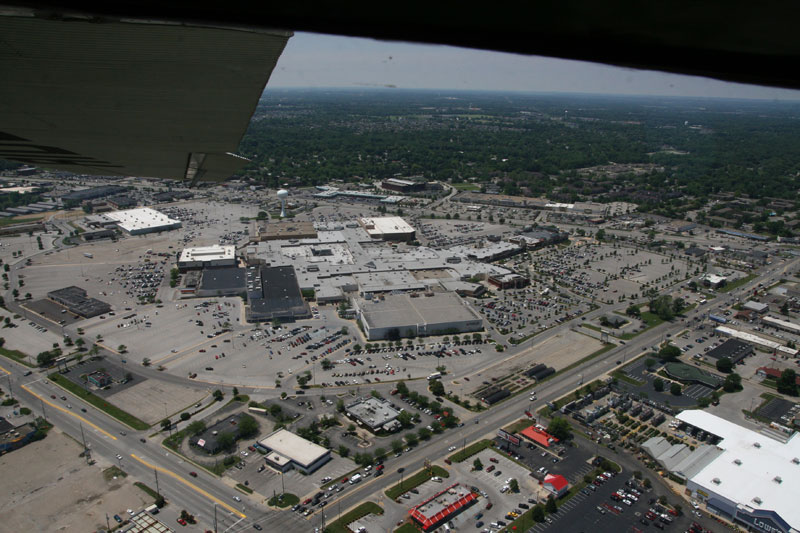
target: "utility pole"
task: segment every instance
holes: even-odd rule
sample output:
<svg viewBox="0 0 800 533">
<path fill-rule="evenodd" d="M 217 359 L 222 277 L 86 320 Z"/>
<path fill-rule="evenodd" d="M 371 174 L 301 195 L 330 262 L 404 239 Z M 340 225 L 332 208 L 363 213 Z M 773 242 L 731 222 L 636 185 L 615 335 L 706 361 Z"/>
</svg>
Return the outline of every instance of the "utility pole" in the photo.
<svg viewBox="0 0 800 533">
<path fill-rule="evenodd" d="M 159 486 L 157 473 L 157 469 L 155 468 L 154 467 L 155 480 L 157 489 L 157 493 L 160 498 L 161 496 Z"/>
<path fill-rule="evenodd" d="M 40 400 L 42 407 L 43 417 L 46 422 L 47 422 L 45 407 L 45 405 L 43 399 L 40 398 Z"/>
</svg>

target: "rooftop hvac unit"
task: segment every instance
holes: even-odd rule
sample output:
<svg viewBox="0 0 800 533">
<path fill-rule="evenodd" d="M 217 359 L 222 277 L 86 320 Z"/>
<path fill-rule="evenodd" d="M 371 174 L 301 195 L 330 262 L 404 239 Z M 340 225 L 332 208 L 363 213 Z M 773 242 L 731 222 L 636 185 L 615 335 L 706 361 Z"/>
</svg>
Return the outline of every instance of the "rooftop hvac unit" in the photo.
<svg viewBox="0 0 800 533">
<path fill-rule="evenodd" d="M 758 442 L 754 442 L 753 445 L 754 447 L 759 448 L 761 447 L 760 443 Z"/>
<path fill-rule="evenodd" d="M 713 478 L 712 481 L 714 484 L 719 485 L 721 484 L 721 480 L 718 478 Z"/>
<path fill-rule="evenodd" d="M 797 465 L 800 465 L 800 458 L 795 457 L 795 458 L 792 459 L 792 462 Z"/>
<path fill-rule="evenodd" d="M 755 497 L 751 500 L 758 505 L 761 505 L 762 503 L 762 501 L 760 497 Z"/>
<path fill-rule="evenodd" d="M 773 478 L 773 481 L 779 484 L 782 483 L 782 478 L 779 476 L 777 476 Z"/>
<path fill-rule="evenodd" d="M 735 459 L 733 462 L 737 465 L 741 465 L 742 463 L 743 462 L 739 459 Z"/>
</svg>

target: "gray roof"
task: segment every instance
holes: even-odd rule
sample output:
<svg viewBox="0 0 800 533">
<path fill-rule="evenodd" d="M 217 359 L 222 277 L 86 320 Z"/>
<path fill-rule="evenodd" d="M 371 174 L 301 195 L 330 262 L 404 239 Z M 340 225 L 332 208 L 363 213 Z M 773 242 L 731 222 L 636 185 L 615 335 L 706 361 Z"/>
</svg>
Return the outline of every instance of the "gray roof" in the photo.
<svg viewBox="0 0 800 533">
<path fill-rule="evenodd" d="M 414 298 L 407 294 L 397 295 L 387 295 L 382 300 L 364 301 L 360 304 L 362 311 L 362 319 L 366 321 L 371 328 L 398 327 L 426 324 L 430 327 L 439 324 L 463 321 L 482 320 L 470 307 L 466 306 L 458 296 L 452 293 L 434 293 L 429 296 L 421 296 Z"/>
<path fill-rule="evenodd" d="M 246 287 L 246 269 L 234 267 L 228 268 L 212 268 L 203 270 L 200 286 L 201 290 L 228 290 L 237 289 L 244 292 Z"/>
</svg>

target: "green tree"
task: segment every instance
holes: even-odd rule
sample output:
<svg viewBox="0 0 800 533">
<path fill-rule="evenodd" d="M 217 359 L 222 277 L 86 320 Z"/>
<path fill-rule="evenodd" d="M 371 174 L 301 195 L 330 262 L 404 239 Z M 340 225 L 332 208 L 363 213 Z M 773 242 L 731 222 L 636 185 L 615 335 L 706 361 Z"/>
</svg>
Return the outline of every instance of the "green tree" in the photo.
<svg viewBox="0 0 800 533">
<path fill-rule="evenodd" d="M 727 374 L 733 372 L 733 365 L 732 360 L 726 357 L 721 357 L 716 362 L 716 367 L 718 371 L 722 372 Z"/>
<path fill-rule="evenodd" d="M 723 384 L 723 389 L 727 392 L 734 392 L 738 391 L 742 389 L 741 380 L 741 376 L 735 373 L 730 373 L 726 378 Z"/>
<path fill-rule="evenodd" d="M 170 428 L 172 426 L 172 422 L 168 419 L 163 419 L 160 423 L 162 430 L 166 430 Z"/>
<path fill-rule="evenodd" d="M 777 380 L 776 383 L 778 392 L 779 392 L 793 396 L 798 396 L 798 388 L 796 381 L 797 376 L 795 371 L 792 369 L 785 369 Z"/>
<path fill-rule="evenodd" d="M 549 426 L 548 424 L 547 432 L 556 438 L 563 441 L 569 439 L 572 435 L 572 431 L 568 421 L 566 419 L 559 417 L 555 417 L 551 419 Z"/>
<path fill-rule="evenodd" d="M 121 354 L 123 354 L 127 353 L 127 347 L 123 344 L 122 344 L 117 347 L 117 351 Z"/>
<path fill-rule="evenodd" d="M 405 438 L 406 444 L 410 447 L 412 447 L 416 446 L 419 442 L 418 438 L 416 434 L 412 432 L 410 432 L 405 434 Z"/>
<path fill-rule="evenodd" d="M 348 447 L 344 445 L 340 445 L 338 448 L 338 452 L 341 457 L 345 458 L 349 456 L 350 451 Z"/>
<path fill-rule="evenodd" d="M 531 514 L 533 520 L 540 523 L 545 521 L 545 509 L 541 504 L 537 504 L 537 505 L 533 507 Z"/>
<path fill-rule="evenodd" d="M 545 510 L 549 513 L 556 513 L 558 510 L 557 505 L 552 495 L 550 495 L 547 499 L 547 504 L 546 502 Z"/>
<path fill-rule="evenodd" d="M 517 479 L 513 478 L 509 483 L 509 487 L 510 491 L 514 493 L 518 493 L 519 491 L 519 485 Z"/>
<path fill-rule="evenodd" d="M 242 414 L 239 419 L 237 433 L 239 438 L 248 438 L 257 434 L 259 429 L 259 424 L 250 414 Z"/>
<path fill-rule="evenodd" d="M 224 398 L 224 394 L 220 389 L 216 389 L 212 394 L 215 401 L 220 401 Z"/>
<path fill-rule="evenodd" d="M 202 433 L 206 428 L 206 424 L 202 421 L 197 420 L 192 422 L 186 426 L 186 431 L 191 435 L 196 435 Z"/>
<path fill-rule="evenodd" d="M 655 391 L 659 392 L 663 392 L 664 388 L 664 381 L 663 379 L 659 377 L 654 379 L 653 384 Z"/>
<path fill-rule="evenodd" d="M 435 379 L 429 381 L 429 388 L 432 394 L 436 396 L 443 396 L 446 394 L 444 386 L 441 380 Z"/>
<path fill-rule="evenodd" d="M 682 392 L 682 388 L 680 384 L 678 383 L 673 382 L 670 387 L 670 391 L 672 395 L 679 396 L 680 396 Z"/>
<path fill-rule="evenodd" d="M 655 360 L 651 358 L 647 358 L 645 361 L 645 365 L 648 371 L 651 371 L 654 366 L 656 365 L 656 361 Z"/>
<path fill-rule="evenodd" d="M 396 454 L 402 452 L 403 448 L 403 446 L 402 442 L 398 439 L 394 439 L 395 440 L 392 440 L 390 446 L 391 444 L 392 451 Z"/>
<path fill-rule="evenodd" d="M 430 439 L 432 432 L 425 427 L 418 429 L 418 436 L 420 440 L 426 440 Z"/>
<path fill-rule="evenodd" d="M 386 457 L 387 453 L 385 448 L 381 447 L 379 447 L 375 449 L 375 459 L 377 460 L 381 460 Z"/>
<path fill-rule="evenodd" d="M 669 345 L 662 347 L 659 352 L 659 356 L 666 361 L 676 361 L 681 353 L 680 349 L 676 346 L 669 344 Z"/>
<path fill-rule="evenodd" d="M 476 458 L 473 462 L 473 470 L 477 470 L 478 471 L 483 469 L 483 465 L 480 459 L 478 458 Z"/>
<path fill-rule="evenodd" d="M 235 437 L 233 433 L 228 431 L 222 431 L 217 436 L 217 442 L 221 450 L 230 450 L 233 446 L 235 442 Z"/>
</svg>

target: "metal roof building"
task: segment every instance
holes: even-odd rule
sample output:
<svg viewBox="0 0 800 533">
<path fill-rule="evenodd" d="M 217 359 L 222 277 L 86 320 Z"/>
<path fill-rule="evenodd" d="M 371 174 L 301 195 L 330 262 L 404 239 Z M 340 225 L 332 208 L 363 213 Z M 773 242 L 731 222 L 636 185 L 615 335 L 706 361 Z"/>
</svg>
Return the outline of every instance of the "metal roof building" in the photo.
<svg viewBox="0 0 800 533">
<path fill-rule="evenodd" d="M 465 332 L 483 330 L 483 320 L 472 308 L 468 306 L 454 293 L 428 293 L 423 296 L 404 294 L 390 294 L 379 299 L 367 300 L 357 300 L 355 304 L 361 319 L 368 340 L 384 339 L 394 337 L 416 336 L 440 334 L 444 332 Z"/>
<path fill-rule="evenodd" d="M 125 210 L 106 213 L 107 217 L 117 222 L 119 227 L 131 235 L 136 235 L 169 230 L 179 228 L 182 224 L 180 220 L 173 219 L 155 210 L 148 208 L 139 208 L 137 209 Z"/>
<path fill-rule="evenodd" d="M 686 487 L 696 498 L 704 500 L 709 507 L 737 522 L 757 531 L 784 532 L 800 531 L 800 508 L 797 504 L 797 496 L 800 492 L 800 439 L 796 433 L 784 443 L 701 410 L 686 410 L 675 417 L 687 424 L 701 429 L 722 439 L 716 446 L 720 451 L 705 467 L 688 479 Z"/>
</svg>

